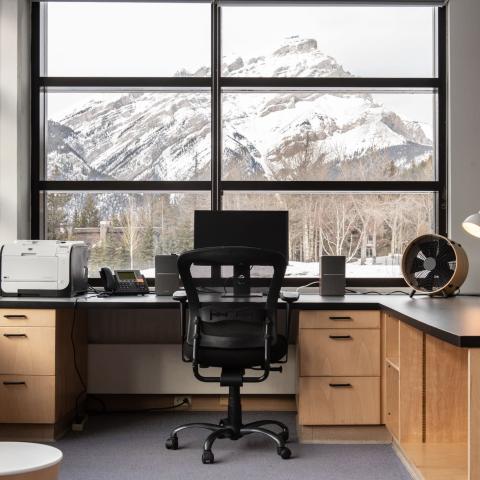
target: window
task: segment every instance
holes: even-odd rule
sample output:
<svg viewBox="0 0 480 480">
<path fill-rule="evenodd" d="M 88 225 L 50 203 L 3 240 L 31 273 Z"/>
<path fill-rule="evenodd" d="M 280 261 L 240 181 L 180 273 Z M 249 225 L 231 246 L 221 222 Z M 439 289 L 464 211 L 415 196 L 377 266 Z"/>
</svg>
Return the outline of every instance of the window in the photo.
<svg viewBox="0 0 480 480">
<path fill-rule="evenodd" d="M 32 122 L 32 238 L 84 239 L 90 246 L 90 276 L 98 276 L 98 267 L 139 268 L 153 278 L 153 255 L 183 251 L 193 246 L 193 212 L 197 209 L 287 209 L 290 213 L 290 263 L 286 275 L 303 283 L 317 275 L 320 255 L 346 255 L 349 282 L 381 284 L 400 282 L 400 258 L 405 247 L 415 236 L 434 231 L 446 235 L 446 179 L 445 10 L 435 6 L 325 6 L 259 5 L 224 0 L 220 4 L 207 2 L 41 2 L 33 4 Z"/>
</svg>

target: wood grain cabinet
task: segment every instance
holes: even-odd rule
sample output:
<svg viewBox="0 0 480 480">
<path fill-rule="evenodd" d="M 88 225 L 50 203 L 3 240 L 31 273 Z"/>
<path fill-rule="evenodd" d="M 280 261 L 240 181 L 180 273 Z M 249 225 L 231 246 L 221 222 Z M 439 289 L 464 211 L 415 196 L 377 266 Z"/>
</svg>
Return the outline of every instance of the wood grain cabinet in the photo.
<svg viewBox="0 0 480 480">
<path fill-rule="evenodd" d="M 84 380 L 86 380 L 86 324 L 84 316 L 71 310 L 33 309 L 0 309 L 0 438 L 52 440 L 59 435 L 73 416 L 77 397 L 82 394 L 82 386 L 75 368 L 74 359 L 74 343 L 77 366 Z"/>
<path fill-rule="evenodd" d="M 480 480 L 480 456 L 477 449 L 472 450 L 472 446 L 478 445 L 478 417 L 474 416 L 479 404 L 477 385 L 479 374 L 480 356 L 477 349 L 470 350 L 452 345 L 421 331 L 389 314 L 384 314 L 383 342 L 384 360 L 384 421 L 392 435 L 394 445 L 400 455 L 409 466 L 415 479 L 430 480 Z"/>
<path fill-rule="evenodd" d="M 380 312 L 368 310 L 358 311 L 336 311 L 300 311 L 299 318 L 298 361 L 299 373 L 297 398 L 298 410 L 298 422 L 300 426 L 316 426 L 379 425 L 381 421 L 381 357 Z"/>
</svg>

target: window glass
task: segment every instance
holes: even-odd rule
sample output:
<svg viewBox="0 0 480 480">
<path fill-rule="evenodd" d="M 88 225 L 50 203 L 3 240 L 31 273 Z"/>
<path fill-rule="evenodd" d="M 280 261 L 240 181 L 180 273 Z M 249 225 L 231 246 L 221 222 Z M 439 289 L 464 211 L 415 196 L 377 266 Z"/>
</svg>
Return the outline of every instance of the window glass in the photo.
<svg viewBox="0 0 480 480">
<path fill-rule="evenodd" d="M 289 210 L 289 265 L 287 269 L 287 276 L 318 277 L 320 255 L 345 255 L 347 263 L 346 275 L 353 278 L 394 277 L 401 277 L 400 261 L 402 253 L 409 242 L 417 236 L 435 231 L 435 195 L 430 193 L 303 193 L 299 194 L 252 192 L 225 192 L 223 199 L 224 208 L 232 210 Z"/>
<path fill-rule="evenodd" d="M 47 93 L 48 119 L 46 135 L 46 179 L 53 180 L 208 180 L 210 176 L 210 93 L 162 93 L 147 91 L 96 93 L 89 92 Z"/>
<path fill-rule="evenodd" d="M 287 6 L 273 7 L 231 6 L 222 10 L 223 72 L 224 76 L 250 77 L 432 77 L 434 73 L 434 7 L 365 7 Z"/>
<path fill-rule="evenodd" d="M 193 211 L 201 209 L 208 209 L 210 205 L 210 196 L 209 192 L 201 193 L 122 193 L 118 192 L 100 193 L 63 193 L 47 192 L 46 197 L 46 239 L 83 240 L 90 246 L 89 265 L 89 277 L 99 277 L 99 267 L 106 266 L 116 269 L 139 269 L 148 277 L 154 277 L 154 255 L 160 254 L 180 253 L 193 247 Z"/>
<path fill-rule="evenodd" d="M 49 2 L 48 6 L 47 55 L 47 72 L 48 76 L 73 77 L 89 76 L 108 77 L 128 76 L 126 77 L 210 76 L 210 7 L 209 3 L 195 4 L 182 3 L 88 2 Z"/>
<path fill-rule="evenodd" d="M 313 92 L 239 93 L 225 93 L 223 97 L 223 179 L 228 180 L 357 180 L 435 180 L 434 117 L 437 96 L 430 93 L 345 93 L 319 91 Z"/>
</svg>

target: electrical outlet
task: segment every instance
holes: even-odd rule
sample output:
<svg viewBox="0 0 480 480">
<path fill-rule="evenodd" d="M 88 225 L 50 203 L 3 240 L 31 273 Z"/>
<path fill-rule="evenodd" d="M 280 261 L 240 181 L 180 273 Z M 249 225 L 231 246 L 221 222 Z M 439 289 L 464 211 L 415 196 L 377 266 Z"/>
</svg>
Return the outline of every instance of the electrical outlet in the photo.
<svg viewBox="0 0 480 480">
<path fill-rule="evenodd" d="M 88 415 L 84 414 L 82 417 L 76 418 L 72 424 L 72 431 L 79 432 L 80 432 L 84 431 L 85 425 L 88 419 Z"/>
<path fill-rule="evenodd" d="M 178 396 L 174 396 L 174 400 L 173 404 L 175 405 L 179 405 L 183 402 L 186 402 L 180 407 L 176 407 L 182 409 L 187 409 L 191 408 L 192 402 L 192 397 L 188 395 L 180 395 Z"/>
</svg>

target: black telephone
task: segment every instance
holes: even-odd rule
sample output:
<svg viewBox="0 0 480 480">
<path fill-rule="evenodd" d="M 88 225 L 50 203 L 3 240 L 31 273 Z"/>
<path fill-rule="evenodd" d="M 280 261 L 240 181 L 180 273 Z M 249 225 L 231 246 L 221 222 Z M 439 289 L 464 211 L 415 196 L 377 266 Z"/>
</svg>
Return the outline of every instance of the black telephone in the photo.
<svg viewBox="0 0 480 480">
<path fill-rule="evenodd" d="M 141 274 L 139 270 L 115 270 L 113 274 L 109 267 L 104 267 L 100 269 L 100 276 L 102 280 L 105 291 L 106 292 L 112 295 L 130 295 L 145 294 L 149 293 L 147 281 L 143 275 Z"/>
</svg>

